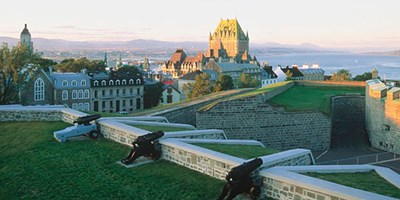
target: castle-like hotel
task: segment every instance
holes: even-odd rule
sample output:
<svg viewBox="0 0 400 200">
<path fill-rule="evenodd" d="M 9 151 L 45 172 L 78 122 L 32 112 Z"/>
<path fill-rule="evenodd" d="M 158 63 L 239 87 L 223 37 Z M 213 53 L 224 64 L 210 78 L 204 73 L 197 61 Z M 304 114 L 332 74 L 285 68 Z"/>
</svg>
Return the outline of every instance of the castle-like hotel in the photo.
<svg viewBox="0 0 400 200">
<path fill-rule="evenodd" d="M 220 66 L 217 64 L 221 71 L 233 70 L 233 72 L 243 72 L 247 69 L 253 72 L 258 72 L 255 78 L 260 79 L 260 72 L 256 58 L 249 55 L 249 38 L 248 33 L 245 34 L 240 25 L 237 19 L 227 19 L 225 20 L 221 20 L 213 34 L 209 33 L 209 48 L 205 53 L 199 52 L 193 57 L 187 56 L 183 49 L 179 49 L 172 55 L 170 60 L 164 63 L 162 70 L 163 74 L 167 74 L 174 78 L 178 78 L 195 71 L 200 70 L 214 68 L 216 62 L 217 63 L 226 63 Z M 239 64 L 252 64 L 250 65 L 243 66 Z M 207 65 L 211 62 L 213 64 Z"/>
</svg>

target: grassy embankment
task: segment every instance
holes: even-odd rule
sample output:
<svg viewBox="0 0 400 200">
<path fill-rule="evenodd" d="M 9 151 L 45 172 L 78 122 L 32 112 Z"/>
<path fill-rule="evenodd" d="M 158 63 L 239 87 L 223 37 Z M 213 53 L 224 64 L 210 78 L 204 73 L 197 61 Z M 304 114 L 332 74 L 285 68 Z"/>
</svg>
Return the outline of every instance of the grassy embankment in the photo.
<svg viewBox="0 0 400 200">
<path fill-rule="evenodd" d="M 224 182 L 191 170 L 173 163 L 161 160 L 156 162 L 128 169 L 115 163 L 125 157 L 130 149 L 127 147 L 105 139 L 90 140 L 62 143 L 56 142 L 53 138 L 53 131 L 59 130 L 70 125 L 61 122 L 9 122 L 0 124 L 0 175 L 0 199 L 127 199 L 215 199 L 223 187 Z"/>
<path fill-rule="evenodd" d="M 257 157 L 259 157 L 276 153 L 280 152 L 279 151 L 274 149 L 266 148 L 261 146 L 249 145 L 241 145 L 221 144 L 216 144 L 198 143 L 194 143 L 191 145 L 195 145 L 198 146 L 212 150 L 230 155 L 245 159 L 249 159 Z"/>
<path fill-rule="evenodd" d="M 356 93 L 365 94 L 365 87 L 343 86 L 294 86 L 279 95 L 275 96 L 267 102 L 275 106 L 283 106 L 288 111 L 297 111 L 318 110 L 329 115 L 331 108 L 331 97 L 341 95 L 348 93 Z"/>
<path fill-rule="evenodd" d="M 380 194 L 397 198 L 400 198 L 400 189 L 399 189 L 378 175 L 376 172 L 372 171 L 373 172 L 343 173 L 330 173 L 326 174 L 322 173 L 305 173 L 305 175 L 336 183 L 347 186 L 367 191 Z"/>
</svg>

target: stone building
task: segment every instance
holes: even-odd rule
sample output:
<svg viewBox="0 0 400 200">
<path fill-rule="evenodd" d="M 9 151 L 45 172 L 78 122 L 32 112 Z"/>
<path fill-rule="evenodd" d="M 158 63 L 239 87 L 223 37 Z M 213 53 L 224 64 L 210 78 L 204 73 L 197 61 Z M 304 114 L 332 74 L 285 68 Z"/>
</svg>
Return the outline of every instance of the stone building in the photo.
<svg viewBox="0 0 400 200">
<path fill-rule="evenodd" d="M 373 79 L 366 82 L 366 97 L 365 122 L 366 128 L 372 147 L 386 151 L 392 152 L 400 155 L 400 134 L 399 136 L 400 128 L 400 88 L 387 86 L 378 79 Z"/>
<path fill-rule="evenodd" d="M 25 86 L 21 92 L 21 103 L 24 105 L 64 105 L 75 110 L 90 111 L 90 78 L 84 69 L 79 73 L 63 73 L 53 72 L 51 67 L 47 73 L 42 69 L 32 69 L 33 71 L 32 75 L 27 78 Z"/>
<path fill-rule="evenodd" d="M 142 77 L 138 75 L 122 71 L 111 71 L 108 73 L 103 72 L 99 73 L 95 73 L 91 74 L 91 80 L 90 82 L 92 98 L 91 97 L 92 106 L 92 110 L 98 112 L 121 112 L 119 111 L 131 112 L 143 109 L 144 81 Z"/>
<path fill-rule="evenodd" d="M 214 33 L 209 35 L 209 48 L 205 55 L 208 58 L 213 58 L 219 62 L 229 62 L 248 63 L 252 61 L 256 61 L 255 56 L 253 59 L 249 54 L 249 38 L 248 33 L 244 33 L 237 19 L 228 19 L 224 20 L 221 20 Z"/>
<path fill-rule="evenodd" d="M 31 35 L 28 29 L 27 28 L 27 24 L 25 24 L 25 26 L 20 35 L 20 41 L 18 43 L 18 47 L 25 46 L 27 46 L 28 49 L 33 50 L 33 43 L 31 39 Z"/>
<path fill-rule="evenodd" d="M 197 70 L 201 70 L 206 61 L 204 56 L 202 52 L 198 52 L 195 56 L 187 56 L 183 49 L 177 49 L 175 52 L 168 61 L 163 64 L 162 69 L 163 74 L 167 75 L 167 77 L 174 78 L 178 78 L 183 76 L 188 73 L 193 72 Z"/>
</svg>

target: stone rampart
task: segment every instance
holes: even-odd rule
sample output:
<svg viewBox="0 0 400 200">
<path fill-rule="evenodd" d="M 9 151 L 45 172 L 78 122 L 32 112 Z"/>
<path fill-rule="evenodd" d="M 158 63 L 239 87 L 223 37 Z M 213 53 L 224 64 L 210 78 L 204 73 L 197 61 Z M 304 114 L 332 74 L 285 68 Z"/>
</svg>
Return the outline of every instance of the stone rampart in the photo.
<svg viewBox="0 0 400 200">
<path fill-rule="evenodd" d="M 365 119 L 365 98 L 364 96 L 354 95 L 350 95 L 346 96 L 340 96 L 332 97 L 331 117 L 333 122 L 344 122 L 342 121 L 349 122 L 349 121 L 356 122 L 360 122 L 364 123 Z"/>
<path fill-rule="evenodd" d="M 319 111 L 297 112 L 286 112 L 283 107 L 274 107 L 266 103 L 259 103 L 257 97 L 246 97 L 248 98 L 220 102 L 209 109 L 205 111 L 199 111 L 197 114 L 197 129 L 220 129 L 224 131 L 229 139 L 250 139 L 260 141 L 269 147 L 282 150 L 297 148 L 304 148 L 316 150 L 326 150 L 330 148 L 331 130 L 331 119 L 327 116 Z"/>
<path fill-rule="evenodd" d="M 10 106 L 0 106 L 0 121 L 61 121 L 62 119 L 62 115 L 61 110 L 64 108 L 60 106 L 29 106 L 14 105 Z"/>
</svg>

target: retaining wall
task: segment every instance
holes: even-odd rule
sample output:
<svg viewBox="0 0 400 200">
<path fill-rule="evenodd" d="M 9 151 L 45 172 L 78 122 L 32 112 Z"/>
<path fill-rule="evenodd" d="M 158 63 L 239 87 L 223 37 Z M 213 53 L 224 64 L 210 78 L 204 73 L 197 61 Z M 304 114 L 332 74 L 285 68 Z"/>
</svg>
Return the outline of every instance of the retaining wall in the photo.
<svg viewBox="0 0 400 200">
<path fill-rule="evenodd" d="M 197 112 L 197 129 L 220 129 L 224 131 L 229 139 L 250 139 L 260 141 L 269 147 L 282 150 L 297 148 L 305 148 L 315 150 L 326 150 L 330 148 L 331 130 L 331 119 L 327 116 L 319 111 L 299 112 L 285 112 L 283 107 L 274 107 L 266 103 L 260 103 L 259 97 L 246 97 L 248 98 L 220 102 L 209 109 L 205 111 L 201 111 Z"/>
<path fill-rule="evenodd" d="M 340 96 L 332 97 L 331 117 L 333 122 L 348 122 L 350 121 L 355 122 L 359 122 L 364 123 L 365 121 L 365 98 L 366 97 L 362 96 L 348 95 L 350 96 Z"/>
</svg>

